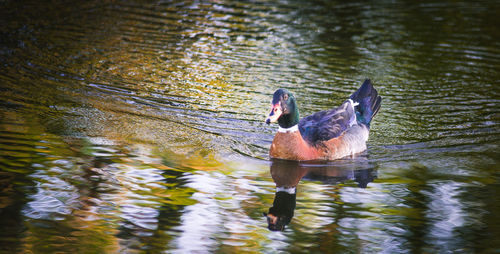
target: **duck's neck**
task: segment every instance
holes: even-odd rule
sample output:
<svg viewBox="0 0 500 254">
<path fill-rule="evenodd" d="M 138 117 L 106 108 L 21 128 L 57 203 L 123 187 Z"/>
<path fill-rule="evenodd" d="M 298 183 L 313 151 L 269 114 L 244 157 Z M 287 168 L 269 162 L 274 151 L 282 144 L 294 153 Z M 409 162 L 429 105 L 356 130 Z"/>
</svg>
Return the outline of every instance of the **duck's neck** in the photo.
<svg viewBox="0 0 500 254">
<path fill-rule="evenodd" d="M 295 125 L 289 128 L 283 128 L 280 126 L 279 125 L 278 132 L 283 133 L 290 133 L 294 132 L 299 131 L 298 126 L 299 125 Z"/>
<path fill-rule="evenodd" d="M 290 104 L 288 105 L 287 114 L 283 114 L 278 120 L 278 123 L 281 128 L 287 129 L 292 127 L 298 124 L 299 122 L 299 112 L 296 104 L 295 99 L 292 99 Z"/>
</svg>

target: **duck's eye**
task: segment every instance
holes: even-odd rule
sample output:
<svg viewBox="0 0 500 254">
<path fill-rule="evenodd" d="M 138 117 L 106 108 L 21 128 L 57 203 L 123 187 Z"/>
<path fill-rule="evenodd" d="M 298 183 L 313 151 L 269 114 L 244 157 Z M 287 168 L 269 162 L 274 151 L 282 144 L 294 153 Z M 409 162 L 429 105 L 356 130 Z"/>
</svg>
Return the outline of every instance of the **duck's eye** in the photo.
<svg viewBox="0 0 500 254">
<path fill-rule="evenodd" d="M 286 94 L 284 94 L 283 98 L 286 102 L 288 99 L 288 95 Z"/>
</svg>

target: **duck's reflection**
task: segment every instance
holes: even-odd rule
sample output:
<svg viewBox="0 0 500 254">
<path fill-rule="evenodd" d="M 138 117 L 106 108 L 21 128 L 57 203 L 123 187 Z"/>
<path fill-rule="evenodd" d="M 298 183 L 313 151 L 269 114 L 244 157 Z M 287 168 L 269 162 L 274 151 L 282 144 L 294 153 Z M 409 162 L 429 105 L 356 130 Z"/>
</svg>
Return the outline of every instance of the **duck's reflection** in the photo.
<svg viewBox="0 0 500 254">
<path fill-rule="evenodd" d="M 376 176 L 376 172 L 373 165 L 371 165 L 367 159 L 363 157 L 359 157 L 355 159 L 340 160 L 332 162 L 301 162 L 273 159 L 270 168 L 271 175 L 276 185 L 276 192 L 273 204 L 268 213 L 263 213 L 267 218 L 268 228 L 273 231 L 283 231 L 286 225 L 289 224 L 294 214 L 296 203 L 296 189 L 301 179 L 319 181 L 328 184 L 337 184 L 349 180 L 353 180 L 357 182 L 359 187 L 365 188 L 369 182 L 372 182 Z"/>
</svg>

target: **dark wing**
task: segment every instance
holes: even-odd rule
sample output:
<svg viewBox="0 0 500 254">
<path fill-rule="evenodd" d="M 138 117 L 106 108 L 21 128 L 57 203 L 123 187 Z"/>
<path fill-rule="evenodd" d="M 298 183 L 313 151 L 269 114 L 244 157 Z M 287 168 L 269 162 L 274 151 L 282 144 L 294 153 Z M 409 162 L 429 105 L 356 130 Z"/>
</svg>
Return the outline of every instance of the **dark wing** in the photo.
<svg viewBox="0 0 500 254">
<path fill-rule="evenodd" d="M 340 106 L 334 109 L 319 112 L 301 119 L 299 123 L 299 130 L 302 136 L 309 144 L 314 145 L 321 141 L 325 141 L 339 136 L 349 127 L 356 123 L 356 118 L 353 107 L 350 100 L 347 100 Z"/>
</svg>

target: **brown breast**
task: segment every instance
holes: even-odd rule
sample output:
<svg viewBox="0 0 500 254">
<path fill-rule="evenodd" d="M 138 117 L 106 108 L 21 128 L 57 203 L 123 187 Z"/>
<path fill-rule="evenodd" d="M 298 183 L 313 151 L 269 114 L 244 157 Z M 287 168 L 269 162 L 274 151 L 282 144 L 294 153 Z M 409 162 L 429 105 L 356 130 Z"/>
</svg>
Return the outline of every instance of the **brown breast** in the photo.
<svg viewBox="0 0 500 254">
<path fill-rule="evenodd" d="M 285 133 L 279 132 L 274 137 L 270 150 L 270 157 L 275 158 L 291 160 L 312 160 L 321 158 L 323 153 L 319 150 L 314 147 L 309 145 L 302 137 L 299 131 L 289 132 Z"/>
<path fill-rule="evenodd" d="M 270 151 L 270 157 L 275 158 L 291 160 L 297 160 L 301 161 L 308 160 L 333 160 L 358 153 L 366 150 L 366 143 L 369 131 L 367 127 L 355 125 L 347 130 L 338 137 L 322 142 L 314 146 L 309 145 L 302 137 L 299 131 L 282 133 L 283 132 L 278 132 L 275 136 Z"/>
</svg>

